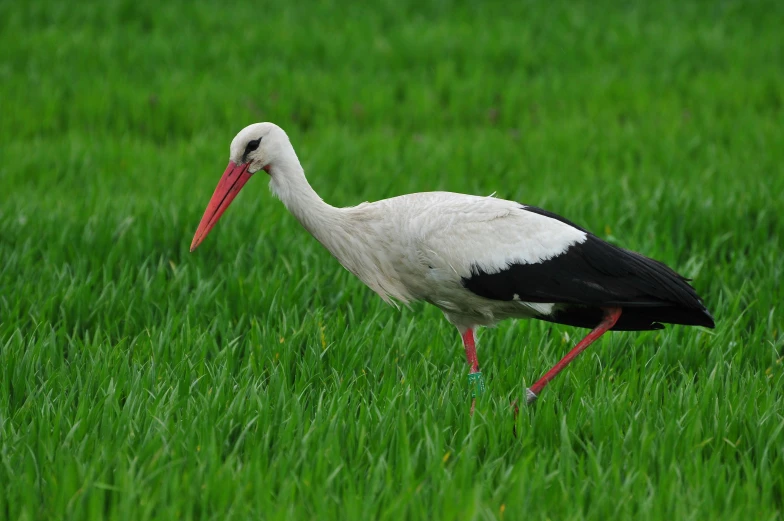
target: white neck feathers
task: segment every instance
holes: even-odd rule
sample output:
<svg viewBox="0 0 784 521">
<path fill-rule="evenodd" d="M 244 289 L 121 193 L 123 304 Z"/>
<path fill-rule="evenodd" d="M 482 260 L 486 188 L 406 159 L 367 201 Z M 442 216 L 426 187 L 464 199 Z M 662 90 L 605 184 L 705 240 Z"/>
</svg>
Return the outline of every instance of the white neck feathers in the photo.
<svg viewBox="0 0 784 521">
<path fill-rule="evenodd" d="M 270 169 L 270 188 L 302 225 L 312 235 L 346 268 L 385 300 L 392 303 L 391 297 L 405 303 L 413 298 L 401 284 L 384 248 L 379 247 L 379 238 L 374 228 L 368 225 L 367 216 L 362 214 L 361 207 L 341 208 L 334 207 L 325 202 L 310 185 L 292 147 L 289 153 L 282 154 Z"/>
</svg>

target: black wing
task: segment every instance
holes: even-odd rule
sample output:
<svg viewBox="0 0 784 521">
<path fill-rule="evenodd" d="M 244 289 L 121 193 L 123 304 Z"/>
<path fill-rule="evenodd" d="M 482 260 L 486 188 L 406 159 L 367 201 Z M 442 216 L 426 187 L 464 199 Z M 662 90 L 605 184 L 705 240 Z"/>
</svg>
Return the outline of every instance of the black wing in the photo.
<svg viewBox="0 0 784 521">
<path fill-rule="evenodd" d="M 510 301 L 516 298 L 524 302 L 553 303 L 563 304 L 551 315 L 544 315 L 536 318 L 593 329 L 602 319 L 602 307 L 621 307 L 624 311 L 614 329 L 626 330 L 660 329 L 660 322 L 714 327 L 714 321 L 696 292 L 683 277 L 662 263 L 639 254 L 610 244 L 561 217 L 536 207 L 524 207 L 523 209 L 555 219 L 586 232 L 587 236 L 584 242 L 570 246 L 564 253 L 540 263 L 532 264 L 513 264 L 501 272 L 490 274 L 475 265 L 471 276 L 462 280 L 464 287 L 476 294 L 494 300 Z"/>
</svg>

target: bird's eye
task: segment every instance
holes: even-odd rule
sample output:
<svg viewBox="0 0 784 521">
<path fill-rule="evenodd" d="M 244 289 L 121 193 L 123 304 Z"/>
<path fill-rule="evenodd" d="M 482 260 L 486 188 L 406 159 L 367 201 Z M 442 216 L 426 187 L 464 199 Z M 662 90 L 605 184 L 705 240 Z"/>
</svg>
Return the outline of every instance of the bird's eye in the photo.
<svg viewBox="0 0 784 521">
<path fill-rule="evenodd" d="M 243 156 L 243 158 L 247 158 L 247 155 L 251 152 L 256 150 L 260 144 L 260 142 L 262 138 L 261 137 L 257 139 L 249 142 L 246 146 Z"/>
</svg>

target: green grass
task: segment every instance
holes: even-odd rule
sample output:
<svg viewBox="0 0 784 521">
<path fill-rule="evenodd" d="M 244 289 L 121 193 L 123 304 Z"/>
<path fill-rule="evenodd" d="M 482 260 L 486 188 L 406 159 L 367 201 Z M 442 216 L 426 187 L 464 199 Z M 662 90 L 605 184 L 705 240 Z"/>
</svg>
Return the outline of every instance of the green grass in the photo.
<svg viewBox="0 0 784 521">
<path fill-rule="evenodd" d="M 433 1 L 208 3 L 128 1 L 74 2 L 0 2 L 0 519 L 781 519 L 784 503 L 784 322 L 782 318 L 784 171 L 784 4 L 780 2 L 641 2 L 634 4 Z M 267 119 L 287 129 L 315 188 L 333 205 L 351 205 L 413 191 L 447 190 L 496 195 L 548 208 L 582 224 L 606 239 L 662 260 L 692 278 L 717 320 L 715 331 L 675 326 L 659 332 L 609 334 L 548 387 L 535 407 L 522 410 L 515 426 L 508 404 L 570 348 L 583 330 L 532 322 L 508 322 L 480 334 L 479 354 L 489 389 L 472 418 L 468 414 L 467 368 L 457 334 L 435 308 L 419 304 L 399 311 L 385 305 L 339 266 L 270 195 L 262 178 L 254 178 L 197 253 L 188 254 L 191 237 L 227 159 L 230 140 L 242 126 Z"/>
</svg>

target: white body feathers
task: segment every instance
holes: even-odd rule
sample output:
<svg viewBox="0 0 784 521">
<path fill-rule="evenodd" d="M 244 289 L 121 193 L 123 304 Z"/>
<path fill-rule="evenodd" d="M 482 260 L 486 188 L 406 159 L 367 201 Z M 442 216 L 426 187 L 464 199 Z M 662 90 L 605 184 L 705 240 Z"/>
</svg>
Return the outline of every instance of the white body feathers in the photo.
<svg viewBox="0 0 784 521">
<path fill-rule="evenodd" d="M 405 304 L 413 300 L 424 300 L 442 309 L 448 320 L 462 330 L 469 327 L 493 324 L 508 317 L 528 317 L 552 312 L 554 304 L 490 300 L 466 290 L 461 279 L 471 276 L 472 270 L 478 268 L 487 273 L 497 273 L 510 265 L 540 263 L 565 252 L 572 245 L 586 240 L 585 232 L 554 219 L 525 211 L 521 204 L 492 197 L 482 197 L 446 192 L 428 192 L 411 194 L 345 208 L 336 208 L 324 202 L 311 187 L 285 133 L 274 124 L 264 139 L 277 141 L 272 148 L 275 156 L 269 171 L 271 190 L 308 231 L 347 269 L 387 302 L 398 301 Z M 257 125 L 252 125 L 235 137 L 235 143 L 248 140 L 243 134 Z M 239 161 L 239 148 L 232 144 L 232 160 Z"/>
</svg>

